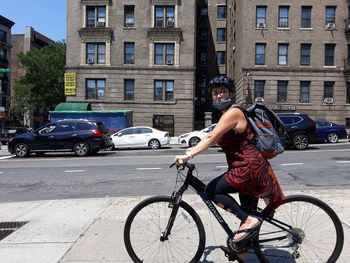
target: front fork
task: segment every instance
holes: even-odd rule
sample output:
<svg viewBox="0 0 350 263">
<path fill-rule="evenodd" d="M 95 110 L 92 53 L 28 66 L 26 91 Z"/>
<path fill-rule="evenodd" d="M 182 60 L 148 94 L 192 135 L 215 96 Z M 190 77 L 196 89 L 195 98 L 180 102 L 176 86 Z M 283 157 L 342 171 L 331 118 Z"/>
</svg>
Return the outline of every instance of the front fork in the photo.
<svg viewBox="0 0 350 263">
<path fill-rule="evenodd" d="M 168 240 L 168 237 L 171 233 L 172 228 L 179 209 L 179 205 L 182 199 L 182 195 L 187 188 L 186 186 L 182 186 L 177 192 L 173 192 L 172 197 L 171 195 L 171 200 L 168 205 L 169 208 L 172 209 L 167 225 L 164 232 L 162 232 L 162 234 L 160 238 L 160 241 L 164 242 L 164 241 Z"/>
</svg>

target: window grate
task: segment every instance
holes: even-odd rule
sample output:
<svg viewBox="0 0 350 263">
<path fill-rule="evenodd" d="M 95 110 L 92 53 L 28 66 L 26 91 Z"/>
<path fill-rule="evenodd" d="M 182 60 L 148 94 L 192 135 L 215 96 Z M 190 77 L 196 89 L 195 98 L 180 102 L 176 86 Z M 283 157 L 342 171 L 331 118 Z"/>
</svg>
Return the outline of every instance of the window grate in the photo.
<svg viewBox="0 0 350 263">
<path fill-rule="evenodd" d="M 28 223 L 30 221 L 20 221 L 16 222 L 0 222 L 0 240 L 2 240 L 17 230 L 21 227 Z"/>
</svg>

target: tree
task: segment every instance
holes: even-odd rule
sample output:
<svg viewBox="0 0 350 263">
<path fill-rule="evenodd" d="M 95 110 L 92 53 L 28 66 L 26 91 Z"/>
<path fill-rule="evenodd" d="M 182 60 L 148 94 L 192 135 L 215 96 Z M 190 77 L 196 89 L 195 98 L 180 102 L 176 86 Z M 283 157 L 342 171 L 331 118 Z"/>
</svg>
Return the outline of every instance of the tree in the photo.
<svg viewBox="0 0 350 263">
<path fill-rule="evenodd" d="M 20 63 L 24 68 L 26 73 L 15 81 L 13 89 L 12 104 L 11 110 L 14 115 L 21 118 L 25 116 L 27 112 L 51 110 L 58 104 L 65 101 L 64 90 L 64 79 L 66 50 L 66 44 L 62 42 L 56 42 L 45 47 L 38 49 L 34 49 L 26 53 L 20 53 L 17 55 Z"/>
</svg>

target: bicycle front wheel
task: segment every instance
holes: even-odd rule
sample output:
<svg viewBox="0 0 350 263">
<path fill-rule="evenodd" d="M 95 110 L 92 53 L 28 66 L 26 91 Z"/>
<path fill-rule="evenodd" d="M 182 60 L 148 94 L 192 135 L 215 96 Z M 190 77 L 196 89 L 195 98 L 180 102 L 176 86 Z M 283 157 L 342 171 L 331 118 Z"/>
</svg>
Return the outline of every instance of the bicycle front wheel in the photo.
<svg viewBox="0 0 350 263">
<path fill-rule="evenodd" d="M 198 262 L 203 254 L 205 245 L 205 232 L 203 224 L 197 213 L 188 204 L 183 201 L 179 202 L 179 207 L 169 236 L 164 241 L 163 234 L 168 225 L 171 213 L 173 209 L 172 200 L 170 196 L 155 196 L 147 199 L 138 204 L 130 213 L 126 221 L 124 229 L 124 242 L 129 255 L 134 262 L 154 263 L 159 262 L 194 262 Z"/>
<path fill-rule="evenodd" d="M 300 195 L 288 196 L 283 204 L 277 208 L 273 217 L 273 222 L 282 222 L 290 227 L 284 226 L 290 231 L 285 231 L 265 220 L 259 232 L 258 240 L 259 244 L 255 247 L 256 253 L 261 262 L 285 262 L 283 263 L 308 262 L 327 262 L 331 263 L 336 262 L 342 250 L 344 239 L 344 235 L 342 225 L 336 213 L 325 203 L 313 197 Z"/>
</svg>

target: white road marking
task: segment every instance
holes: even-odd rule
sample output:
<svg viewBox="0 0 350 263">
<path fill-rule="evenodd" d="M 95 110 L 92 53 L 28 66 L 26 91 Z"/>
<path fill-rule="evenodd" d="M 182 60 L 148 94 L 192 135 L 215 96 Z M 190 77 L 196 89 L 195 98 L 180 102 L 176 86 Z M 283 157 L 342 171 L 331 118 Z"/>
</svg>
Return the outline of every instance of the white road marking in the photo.
<svg viewBox="0 0 350 263">
<path fill-rule="evenodd" d="M 137 170 L 160 170 L 163 168 L 159 168 L 155 167 L 156 168 L 137 168 Z"/>
<path fill-rule="evenodd" d="M 350 163 L 350 161 L 337 161 L 337 163 Z"/>
<path fill-rule="evenodd" d="M 289 166 L 298 165 L 302 165 L 305 163 L 286 163 L 284 164 L 280 164 L 283 166 Z"/>
<path fill-rule="evenodd" d="M 69 173 L 82 172 L 86 171 L 84 170 L 67 170 L 64 172 Z"/>
<path fill-rule="evenodd" d="M 216 166 L 216 168 L 228 168 L 227 164 L 226 166 Z"/>
</svg>

